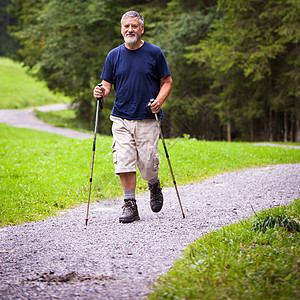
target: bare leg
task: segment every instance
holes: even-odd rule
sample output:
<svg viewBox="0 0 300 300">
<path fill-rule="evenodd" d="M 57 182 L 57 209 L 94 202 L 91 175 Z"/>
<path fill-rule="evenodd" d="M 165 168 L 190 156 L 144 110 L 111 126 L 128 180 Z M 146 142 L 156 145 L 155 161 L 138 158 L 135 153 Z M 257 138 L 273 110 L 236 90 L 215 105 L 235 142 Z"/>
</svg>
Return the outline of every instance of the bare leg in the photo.
<svg viewBox="0 0 300 300">
<path fill-rule="evenodd" d="M 126 173 L 121 173 L 119 174 L 121 182 L 121 183 L 123 190 L 131 190 L 136 188 L 136 173 L 134 172 L 130 172 Z"/>
</svg>

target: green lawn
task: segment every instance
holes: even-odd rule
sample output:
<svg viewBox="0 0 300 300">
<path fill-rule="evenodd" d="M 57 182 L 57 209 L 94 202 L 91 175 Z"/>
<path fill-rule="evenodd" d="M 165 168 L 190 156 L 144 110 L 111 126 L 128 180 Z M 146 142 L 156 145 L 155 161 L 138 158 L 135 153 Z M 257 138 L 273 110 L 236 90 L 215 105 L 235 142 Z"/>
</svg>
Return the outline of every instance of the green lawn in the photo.
<svg viewBox="0 0 300 300">
<path fill-rule="evenodd" d="M 185 249 L 182 258 L 176 261 L 170 271 L 159 279 L 158 285 L 154 287 L 154 291 L 147 297 L 151 299 L 277 299 L 300 299 L 300 292 L 300 198 L 287 207 L 278 207 L 274 209 L 261 212 L 258 215 L 234 225 L 226 226 L 221 229 L 202 236 Z"/>
<path fill-rule="evenodd" d="M 53 93 L 47 88 L 45 83 L 38 81 L 26 73 L 26 69 L 22 67 L 22 65 L 7 58 L 0 57 L 0 80 L 1 84 L 0 91 L 0 109 L 20 109 L 58 103 L 70 103 L 71 101 L 69 98 L 62 95 Z"/>
<path fill-rule="evenodd" d="M 92 139 L 84 140 L 72 139 L 53 134 L 27 129 L 15 128 L 0 124 L 0 175 L 1 179 L 0 194 L 0 225 L 15 224 L 43 219 L 61 209 L 86 202 L 88 197 L 88 186 L 92 153 Z M 270 147 L 257 147 L 247 143 L 206 142 L 193 139 L 179 138 L 177 139 L 167 140 L 167 146 L 178 185 L 196 182 L 223 172 L 264 165 L 284 163 L 294 163 L 300 161 L 300 151 L 295 149 Z M 121 196 L 122 192 L 118 177 L 114 173 L 111 152 L 112 137 L 98 135 L 93 186 L 92 200 L 94 201 Z M 173 185 L 165 155 L 160 142 L 160 155 L 161 159 L 160 178 L 163 187 Z M 148 185 L 138 176 L 137 192 L 145 192 Z"/>
<path fill-rule="evenodd" d="M 75 110 L 73 109 L 65 109 L 67 110 L 55 111 L 45 112 L 41 112 L 37 110 L 35 112 L 36 116 L 41 120 L 45 122 L 53 125 L 57 127 L 69 128 L 75 130 L 83 132 L 88 132 L 92 134 L 94 129 L 89 122 L 77 119 L 76 117 Z"/>
</svg>

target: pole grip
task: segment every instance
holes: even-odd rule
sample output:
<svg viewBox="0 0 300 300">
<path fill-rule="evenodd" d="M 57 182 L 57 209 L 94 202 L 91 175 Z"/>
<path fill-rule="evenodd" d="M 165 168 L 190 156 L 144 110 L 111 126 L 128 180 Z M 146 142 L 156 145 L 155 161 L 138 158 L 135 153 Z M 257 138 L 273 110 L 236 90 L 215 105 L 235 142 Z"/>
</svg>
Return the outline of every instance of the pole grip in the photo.
<svg viewBox="0 0 300 300">
<path fill-rule="evenodd" d="M 159 122 L 159 118 L 157 113 L 153 114 L 155 115 L 155 118 L 157 122 Z M 151 98 L 149 102 L 152 104 L 152 103 L 156 100 L 152 98 L 152 100 Z"/>
<path fill-rule="evenodd" d="M 103 97 L 99 97 L 101 98 L 96 98 L 99 102 L 99 104 L 102 111 L 103 108 Z M 102 87 L 103 85 L 104 84 L 100 83 L 96 85 L 99 87 Z"/>
</svg>

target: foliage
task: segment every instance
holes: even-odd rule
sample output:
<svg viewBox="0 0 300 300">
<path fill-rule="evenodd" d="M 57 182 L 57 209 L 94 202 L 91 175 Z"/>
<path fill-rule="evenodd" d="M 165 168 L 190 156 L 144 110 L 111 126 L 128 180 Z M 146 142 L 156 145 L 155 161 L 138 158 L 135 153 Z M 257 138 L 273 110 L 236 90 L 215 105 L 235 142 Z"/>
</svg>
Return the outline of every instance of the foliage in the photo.
<svg viewBox="0 0 300 300">
<path fill-rule="evenodd" d="M 13 224 L 43 219 L 61 209 L 70 207 L 87 201 L 91 159 L 92 155 L 92 139 L 82 140 L 72 139 L 49 133 L 26 129 L 15 128 L 0 124 L 1 135 L 0 140 L 0 178 L 1 182 L 0 191 L 0 225 Z M 171 158 L 173 169 L 178 185 L 196 182 L 223 172 L 256 166 L 283 163 L 293 163 L 300 162 L 300 150 L 277 147 L 259 147 L 244 143 L 206 142 L 185 138 L 166 140 L 168 151 Z M 98 135 L 97 140 L 92 194 L 91 199 L 96 202 L 103 199 L 121 197 L 122 189 L 113 167 L 111 151 L 112 138 L 101 135 Z M 173 182 L 161 143 L 159 143 L 160 164 L 160 180 L 163 187 L 173 186 Z M 147 186 L 138 173 L 137 192 L 141 193 L 147 191 Z"/>
<path fill-rule="evenodd" d="M 171 137 L 185 134 L 204 139 L 224 139 L 225 125 L 229 133 L 227 138 L 236 137 L 248 139 L 294 140 L 299 126 L 300 107 L 299 102 L 300 88 L 299 13 L 299 1 L 290 0 L 252 1 L 211 1 L 203 0 L 199 1 L 167 0 L 162 1 L 118 0 L 89 1 L 27 0 L 11 0 L 12 4 L 10 10 L 18 19 L 18 25 L 11 27 L 11 32 L 23 47 L 19 51 L 19 59 L 32 69 L 38 78 L 45 80 L 50 88 L 64 93 L 80 104 L 76 115 L 92 123 L 93 115 L 92 89 L 98 81 L 108 51 L 123 42 L 120 33 L 120 17 L 127 10 L 132 9 L 139 10 L 145 17 L 145 39 L 161 47 L 165 53 L 174 79 L 174 89 L 163 108 L 170 123 L 168 133 Z M 106 108 L 111 109 L 114 95 L 106 103 Z"/>
<path fill-rule="evenodd" d="M 161 277 L 153 292 L 147 297 L 151 299 L 254 299 L 284 299 L 299 298 L 299 254 L 300 232 L 291 233 L 282 228 L 271 228 L 264 232 L 255 232 L 251 230 L 251 219 L 228 226 L 200 237 L 184 251 L 183 258 L 176 261 L 173 267 L 166 275 Z M 300 214 L 300 199 L 297 199 L 284 210 L 291 218 Z"/>
<path fill-rule="evenodd" d="M 187 56 L 190 62 L 197 62 L 199 66 L 206 65 L 210 70 L 209 75 L 213 82 L 211 86 L 212 92 L 216 95 L 217 100 L 214 106 L 217 110 L 219 117 L 223 123 L 230 122 L 241 123 L 243 119 L 250 120 L 254 118 L 262 117 L 267 114 L 268 110 L 275 111 L 287 111 L 291 112 L 291 118 L 295 118 L 295 113 L 299 108 L 300 71 L 299 64 L 300 60 L 299 51 L 299 34 L 300 18 L 297 12 L 300 8 L 299 1 L 268 1 L 263 2 L 258 0 L 252 1 L 220 1 L 218 3 L 218 10 L 225 12 L 224 17 L 214 23 L 207 39 L 202 40 L 196 45 L 190 47 Z"/>
<path fill-rule="evenodd" d="M 131 1 L 98 1 L 94 0 L 84 1 L 79 0 L 62 2 L 57 0 L 47 1 L 39 0 L 32 4 L 31 0 L 25 1 L 13 0 L 14 7 L 13 11 L 19 18 L 19 26 L 13 29 L 14 35 L 24 47 L 19 50 L 20 58 L 25 64 L 34 69 L 37 77 L 46 81 L 50 89 L 61 92 L 73 98 L 75 102 L 80 104 L 77 111 L 81 118 L 91 119 L 92 90 L 99 79 L 101 67 L 108 51 L 113 47 L 120 43 L 120 28 L 115 26 L 119 23 L 120 16 L 125 6 L 131 5 Z"/>
<path fill-rule="evenodd" d="M 15 42 L 8 32 L 8 27 L 11 26 L 15 25 L 17 23 L 17 19 L 8 13 L 7 8 L 10 5 L 11 1 L 9 0 L 0 0 L 0 8 L 1 6 L 0 15 L 0 56 L 9 56 L 13 55 L 18 47 L 17 43 Z"/>
<path fill-rule="evenodd" d="M 200 40 L 206 37 L 210 27 L 219 14 L 216 10 L 216 1 L 206 1 L 188 2 L 180 0 L 171 0 L 168 4 L 166 9 L 158 16 L 153 20 L 150 13 L 146 10 L 144 14 L 150 21 L 146 35 L 149 36 L 149 41 L 160 46 L 166 55 L 172 74 L 174 84 L 172 94 L 167 100 L 163 107 L 166 118 L 169 123 L 169 131 L 171 136 L 181 135 L 187 133 L 194 137 L 216 139 L 216 134 L 208 136 L 207 132 L 214 132 L 204 124 L 211 124 L 213 112 L 206 104 L 201 97 L 209 90 L 210 81 L 205 74 L 206 70 L 200 67 L 196 64 L 188 64 L 187 56 L 187 47 L 192 44 L 196 44 Z"/>
</svg>

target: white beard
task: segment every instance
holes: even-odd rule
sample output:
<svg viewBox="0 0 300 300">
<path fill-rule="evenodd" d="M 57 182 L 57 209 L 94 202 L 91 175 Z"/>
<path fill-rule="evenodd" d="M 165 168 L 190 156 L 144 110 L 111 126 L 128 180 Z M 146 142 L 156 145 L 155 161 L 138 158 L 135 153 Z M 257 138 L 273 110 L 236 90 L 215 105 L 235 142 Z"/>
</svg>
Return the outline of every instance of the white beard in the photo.
<svg viewBox="0 0 300 300">
<path fill-rule="evenodd" d="M 126 36 L 124 38 L 126 44 L 135 44 L 137 42 L 138 38 L 138 35 L 137 37 L 136 33 L 134 37 L 130 37 Z"/>
</svg>

